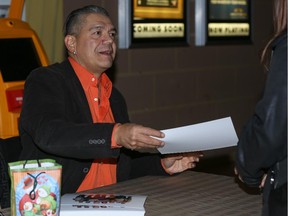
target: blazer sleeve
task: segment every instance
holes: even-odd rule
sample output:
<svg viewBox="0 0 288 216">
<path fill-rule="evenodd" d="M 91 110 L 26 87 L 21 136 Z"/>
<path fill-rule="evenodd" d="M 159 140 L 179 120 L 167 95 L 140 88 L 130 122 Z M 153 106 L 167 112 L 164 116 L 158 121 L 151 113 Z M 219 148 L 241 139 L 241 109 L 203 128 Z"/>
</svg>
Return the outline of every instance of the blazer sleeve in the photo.
<svg viewBox="0 0 288 216">
<path fill-rule="evenodd" d="M 287 35 L 286 39 L 282 39 L 280 43 L 276 47 L 273 54 L 263 96 L 256 106 L 255 112 L 243 130 L 239 138 L 238 146 L 236 156 L 236 166 L 241 177 L 246 184 L 257 187 L 261 182 L 263 174 L 269 170 L 273 165 L 287 156 Z"/>
</svg>

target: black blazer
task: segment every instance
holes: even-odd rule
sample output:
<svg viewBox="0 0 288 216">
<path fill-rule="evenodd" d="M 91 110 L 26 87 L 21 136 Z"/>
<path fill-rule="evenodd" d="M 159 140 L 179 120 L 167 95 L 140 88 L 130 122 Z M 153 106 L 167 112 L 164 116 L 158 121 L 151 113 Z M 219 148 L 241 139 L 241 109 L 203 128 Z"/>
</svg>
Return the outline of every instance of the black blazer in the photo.
<svg viewBox="0 0 288 216">
<path fill-rule="evenodd" d="M 167 175 L 163 169 L 160 162 L 160 156 L 157 154 L 141 154 L 123 148 L 119 149 L 111 149 L 111 139 L 114 123 L 93 123 L 87 99 L 80 82 L 71 65 L 67 59 L 64 62 L 51 65 L 47 67 L 41 67 L 31 72 L 25 83 L 23 104 L 20 117 L 19 128 L 23 150 L 21 154 L 20 159 L 24 160 L 29 159 L 40 159 L 47 158 L 54 159 L 63 167 L 62 176 L 62 194 L 75 192 L 88 172 L 92 161 L 96 158 L 118 158 L 117 173 L 117 181 L 121 181 L 140 176 L 147 175 L 155 175 L 162 174 Z M 110 103 L 114 118 L 117 123 L 125 123 L 129 122 L 126 103 L 122 95 L 117 89 L 113 87 L 110 99 Z"/>
</svg>

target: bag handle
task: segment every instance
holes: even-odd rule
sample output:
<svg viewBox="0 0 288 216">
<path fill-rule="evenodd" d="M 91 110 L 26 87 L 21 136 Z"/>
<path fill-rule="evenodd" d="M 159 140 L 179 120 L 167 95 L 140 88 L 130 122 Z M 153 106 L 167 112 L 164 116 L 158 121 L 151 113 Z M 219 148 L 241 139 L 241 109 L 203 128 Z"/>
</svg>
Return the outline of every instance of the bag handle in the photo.
<svg viewBox="0 0 288 216">
<path fill-rule="evenodd" d="M 46 172 L 40 172 L 39 174 L 34 177 L 32 174 L 28 173 L 27 173 L 32 179 L 33 177 L 34 182 L 33 185 L 33 189 L 30 191 L 29 196 L 31 200 L 35 200 L 36 196 L 36 190 L 35 192 L 38 183 L 37 180 L 37 178 L 42 174 Z"/>
<path fill-rule="evenodd" d="M 31 200 L 35 200 L 36 196 L 36 190 L 35 192 L 38 183 L 37 180 L 37 178 L 42 174 L 46 172 L 41 172 L 36 176 L 35 177 L 29 173 L 27 173 L 32 179 L 33 177 L 34 182 L 33 185 L 33 189 L 30 191 L 29 196 Z M 25 160 L 24 164 L 23 165 L 23 169 L 27 168 L 25 167 L 28 161 L 29 160 Z M 40 163 L 39 159 L 36 159 L 38 166 L 39 167 L 41 167 L 41 163 Z"/>
<path fill-rule="evenodd" d="M 39 159 L 36 159 L 38 166 L 39 167 L 41 167 L 41 163 L 40 163 Z M 29 160 L 25 160 L 24 164 L 23 165 L 24 170 L 26 167 L 25 167 L 28 161 Z"/>
</svg>

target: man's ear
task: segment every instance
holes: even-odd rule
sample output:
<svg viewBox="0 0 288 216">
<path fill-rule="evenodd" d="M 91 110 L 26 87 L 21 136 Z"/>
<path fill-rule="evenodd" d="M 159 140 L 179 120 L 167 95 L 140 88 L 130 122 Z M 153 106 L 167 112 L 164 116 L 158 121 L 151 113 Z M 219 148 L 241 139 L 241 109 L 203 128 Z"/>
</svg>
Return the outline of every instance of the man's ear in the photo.
<svg viewBox="0 0 288 216">
<path fill-rule="evenodd" d="M 70 35 L 66 35 L 68 36 L 65 36 L 64 40 L 65 44 L 66 47 L 69 52 L 72 53 L 76 51 L 76 40 L 75 36 Z"/>
</svg>

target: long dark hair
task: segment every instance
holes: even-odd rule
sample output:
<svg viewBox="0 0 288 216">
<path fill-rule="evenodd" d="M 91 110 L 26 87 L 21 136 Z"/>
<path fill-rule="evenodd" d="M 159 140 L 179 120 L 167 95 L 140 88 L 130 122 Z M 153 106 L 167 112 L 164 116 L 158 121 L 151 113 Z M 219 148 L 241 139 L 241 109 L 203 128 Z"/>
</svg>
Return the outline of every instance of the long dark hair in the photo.
<svg viewBox="0 0 288 216">
<path fill-rule="evenodd" d="M 286 32 L 287 32 L 287 0 L 274 0 L 273 16 L 273 20 L 274 32 L 272 37 L 268 42 L 264 48 L 262 52 L 261 58 L 261 62 L 265 67 L 267 70 L 270 60 L 271 52 L 272 48 L 271 46 L 275 39 Z"/>
</svg>

